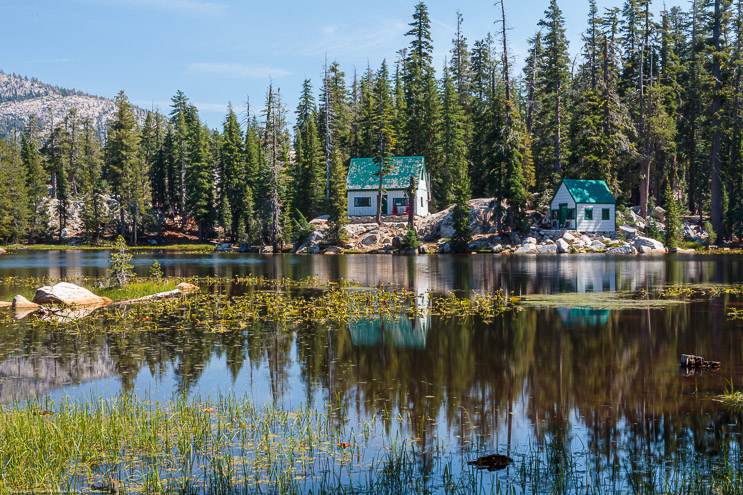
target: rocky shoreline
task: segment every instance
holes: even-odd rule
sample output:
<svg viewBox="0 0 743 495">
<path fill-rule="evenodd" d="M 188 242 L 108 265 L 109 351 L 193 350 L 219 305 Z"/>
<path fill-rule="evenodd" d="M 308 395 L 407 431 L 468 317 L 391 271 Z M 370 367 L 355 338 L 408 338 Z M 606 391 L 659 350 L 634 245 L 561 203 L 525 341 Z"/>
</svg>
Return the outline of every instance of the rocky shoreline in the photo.
<svg viewBox="0 0 743 495">
<path fill-rule="evenodd" d="M 663 243 L 645 234 L 646 229 L 654 228 L 656 232 L 664 232 L 664 210 L 655 207 L 648 219 L 643 219 L 632 208 L 624 215 L 617 211 L 617 232 L 581 233 L 571 230 L 555 230 L 539 227 L 543 217 L 537 213 L 532 215 L 532 226 L 528 235 L 523 236 L 513 232 L 499 235 L 495 226 L 495 220 L 491 197 L 470 200 L 470 227 L 472 241 L 469 245 L 469 253 L 522 254 L 563 254 L 600 253 L 624 255 L 658 253 L 668 252 Z M 293 246 L 287 246 L 285 251 L 297 254 L 339 254 L 348 253 L 401 254 L 452 253 L 448 241 L 454 233 L 452 207 L 429 216 L 416 218 L 415 229 L 422 243 L 417 249 L 403 245 L 408 226 L 403 217 L 385 217 L 383 226 L 377 225 L 372 217 L 354 217 L 351 223 L 344 227 L 348 237 L 347 242 L 341 246 L 332 245 L 327 240 L 327 217 L 318 217 L 309 223 L 315 228 L 306 240 Z M 702 246 L 708 236 L 699 226 L 685 221 L 683 228 L 685 240 L 696 242 Z M 222 244 L 216 247 L 216 251 L 228 251 L 272 253 L 271 247 Z M 673 248 L 670 252 L 691 253 L 693 249 Z"/>
</svg>

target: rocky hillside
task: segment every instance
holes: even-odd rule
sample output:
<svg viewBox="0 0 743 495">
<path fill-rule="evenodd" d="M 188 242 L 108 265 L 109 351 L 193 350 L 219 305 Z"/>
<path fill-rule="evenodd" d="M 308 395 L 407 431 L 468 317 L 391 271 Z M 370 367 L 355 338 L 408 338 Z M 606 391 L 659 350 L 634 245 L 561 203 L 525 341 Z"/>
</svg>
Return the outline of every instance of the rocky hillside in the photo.
<svg viewBox="0 0 743 495">
<path fill-rule="evenodd" d="M 87 94 L 73 89 L 67 89 L 43 83 L 36 79 L 13 74 L 9 75 L 0 71 L 0 137 L 8 137 L 24 128 L 31 115 L 35 115 L 45 126 L 49 124 L 50 119 L 56 122 L 60 122 L 72 108 L 77 108 L 81 117 L 91 119 L 94 127 L 99 134 L 105 134 L 107 123 L 113 114 L 115 107 L 114 100 Z M 146 115 L 146 110 L 134 107 L 135 116 L 141 125 Z"/>
</svg>

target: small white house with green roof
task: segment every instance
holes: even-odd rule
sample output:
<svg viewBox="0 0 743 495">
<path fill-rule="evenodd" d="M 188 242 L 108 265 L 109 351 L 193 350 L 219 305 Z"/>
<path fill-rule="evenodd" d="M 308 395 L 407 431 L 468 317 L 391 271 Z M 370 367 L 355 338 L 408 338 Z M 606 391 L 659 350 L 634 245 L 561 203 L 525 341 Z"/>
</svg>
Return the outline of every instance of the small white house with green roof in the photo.
<svg viewBox="0 0 743 495">
<path fill-rule="evenodd" d="M 424 157 L 420 156 L 413 157 L 391 157 L 391 170 L 383 177 L 382 208 L 382 215 L 407 215 L 409 206 L 408 189 L 410 185 L 410 177 L 414 177 L 416 181 L 415 204 L 415 215 L 420 216 L 429 216 L 430 186 L 430 178 L 425 163 Z M 379 184 L 378 167 L 373 158 L 356 158 L 351 160 L 347 177 L 348 211 L 348 216 L 376 216 Z"/>
<path fill-rule="evenodd" d="M 563 179 L 557 189 L 550 203 L 552 225 L 556 228 L 574 230 L 580 232 L 614 232 L 616 228 L 616 201 L 604 180 L 587 180 Z"/>
</svg>

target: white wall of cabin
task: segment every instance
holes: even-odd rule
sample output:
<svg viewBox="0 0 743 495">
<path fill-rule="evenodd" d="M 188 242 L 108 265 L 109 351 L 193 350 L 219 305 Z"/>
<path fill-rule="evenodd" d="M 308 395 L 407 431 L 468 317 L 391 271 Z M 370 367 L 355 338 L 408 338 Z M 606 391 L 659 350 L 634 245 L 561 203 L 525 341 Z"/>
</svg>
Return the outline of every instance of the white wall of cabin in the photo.
<svg viewBox="0 0 743 495">
<path fill-rule="evenodd" d="M 615 232 L 615 204 L 579 204 L 576 212 L 577 226 L 575 230 L 579 232 Z M 593 208 L 593 216 L 592 220 L 585 220 L 585 210 L 588 208 Z M 602 220 L 602 211 L 605 207 L 609 209 L 609 220 Z"/>
<path fill-rule="evenodd" d="M 559 204 L 567 204 L 567 208 L 571 209 L 575 208 L 575 203 L 565 184 L 561 184 L 554 197 L 552 201 L 550 206 L 551 210 L 559 210 Z"/>
<path fill-rule="evenodd" d="M 372 190 L 364 191 L 352 191 L 348 192 L 348 198 L 347 207 L 349 216 L 376 216 L 377 207 L 378 191 Z M 392 215 L 394 211 L 394 198 L 406 198 L 406 191 L 402 190 L 390 190 L 382 193 L 387 196 L 387 211 L 382 211 L 382 215 Z M 424 196 L 417 193 L 416 195 L 417 205 L 416 214 L 420 216 L 428 215 L 427 191 Z M 366 207 L 358 207 L 354 206 L 356 197 L 370 197 L 370 206 Z M 422 209 L 420 205 L 421 198 L 424 198 L 424 208 Z"/>
<path fill-rule="evenodd" d="M 347 207 L 349 216 L 376 216 L 377 206 L 378 190 L 366 190 L 364 191 L 349 191 L 348 196 Z M 418 187 L 416 191 L 416 216 L 427 216 L 430 214 L 429 205 L 429 193 L 427 177 L 423 177 L 418 183 Z M 381 215 L 392 215 L 394 210 L 394 198 L 403 198 L 407 195 L 405 190 L 389 190 L 383 194 L 388 195 L 387 211 L 383 211 Z M 358 207 L 354 206 L 356 197 L 370 197 L 370 207 Z"/>
</svg>

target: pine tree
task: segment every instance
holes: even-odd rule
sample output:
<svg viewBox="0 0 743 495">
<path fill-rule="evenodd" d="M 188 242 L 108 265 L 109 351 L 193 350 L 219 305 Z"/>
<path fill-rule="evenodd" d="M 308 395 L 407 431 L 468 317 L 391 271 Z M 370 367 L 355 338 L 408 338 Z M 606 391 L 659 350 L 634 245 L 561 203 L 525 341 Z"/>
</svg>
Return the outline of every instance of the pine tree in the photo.
<svg viewBox="0 0 743 495">
<path fill-rule="evenodd" d="M 472 126 L 472 136 L 469 148 L 471 187 L 475 197 L 484 197 L 488 188 L 489 167 L 488 163 L 490 151 L 492 145 L 493 121 L 491 101 L 495 94 L 495 79 L 496 61 L 494 56 L 493 39 L 490 35 L 483 40 L 479 40 L 474 43 L 472 54 L 472 101 L 468 111 Z"/>
<path fill-rule="evenodd" d="M 48 228 L 48 211 L 47 207 L 49 196 L 47 181 L 47 175 L 43 168 L 38 148 L 38 135 L 40 124 L 33 115 L 29 120 L 21 139 L 21 158 L 25 170 L 27 198 L 29 207 L 28 228 L 28 243 L 34 243 L 37 238 L 45 235 Z"/>
<path fill-rule="evenodd" d="M 682 236 L 681 223 L 679 212 L 678 204 L 673 195 L 671 181 L 666 179 L 666 183 L 663 200 L 666 212 L 665 215 L 665 228 L 665 244 L 668 249 L 677 247 Z"/>
<path fill-rule="evenodd" d="M 29 215 L 25 168 L 18 149 L 0 138 L 0 239 L 5 243 L 11 242 L 18 243 L 25 236 L 27 229 L 27 220 Z"/>
<path fill-rule="evenodd" d="M 374 128 L 378 138 L 378 148 L 375 157 L 375 162 L 378 168 L 375 174 L 379 179 L 376 220 L 377 224 L 382 225 L 382 195 L 384 191 L 383 184 L 385 175 L 389 174 L 392 164 L 391 156 L 395 149 L 397 137 L 394 127 L 394 104 L 390 88 L 388 68 L 384 59 L 376 77 L 376 82 L 374 90 L 374 99 L 377 106 L 377 124 Z"/>
<path fill-rule="evenodd" d="M 236 241 L 240 232 L 240 226 L 244 221 L 246 214 L 248 189 L 244 149 L 244 139 L 235 112 L 229 103 L 227 116 L 223 125 L 223 139 L 221 144 L 220 163 L 220 199 L 224 209 L 230 209 L 230 222 L 229 226 L 232 242 Z"/>
<path fill-rule="evenodd" d="M 468 170 L 466 138 L 466 131 L 464 121 L 464 115 L 449 71 L 445 66 L 444 71 L 444 78 L 442 82 L 442 113 L 440 134 L 441 138 L 441 150 L 439 160 L 445 173 L 440 175 L 438 183 L 433 183 L 431 186 L 442 190 L 441 201 L 444 205 L 454 204 L 454 186 L 461 175 L 468 175 Z"/>
<path fill-rule="evenodd" d="M 200 126 L 194 144 L 191 148 L 191 160 L 186 170 L 186 207 L 190 217 L 196 221 L 198 228 L 198 237 L 200 241 L 206 241 L 209 232 L 214 210 L 213 193 L 213 176 L 210 150 L 209 129 Z"/>
<path fill-rule="evenodd" d="M 456 253 L 462 253 L 467 251 L 472 238 L 469 218 L 470 212 L 469 201 L 470 197 L 469 176 L 464 173 L 459 173 L 455 180 L 455 206 L 452 213 L 453 219 L 454 233 L 449 242 L 451 250 Z"/>
<path fill-rule="evenodd" d="M 338 153 L 334 153 L 331 158 L 330 193 L 330 200 L 328 209 L 329 219 L 329 229 L 328 240 L 336 245 L 346 243 L 347 235 L 344 228 L 348 223 L 346 179 L 347 172 Z"/>
<path fill-rule="evenodd" d="M 296 113 L 297 118 L 295 128 L 294 148 L 295 152 L 295 171 L 293 175 L 294 189 L 294 210 L 299 212 L 306 218 L 314 218 L 322 212 L 325 201 L 326 177 L 326 172 L 319 141 L 317 127 L 318 116 L 310 80 L 306 79 L 303 84 L 299 103 Z"/>
<path fill-rule="evenodd" d="M 136 194 L 137 175 L 135 171 L 141 169 L 142 159 L 139 152 L 139 137 L 138 126 L 133 114 L 131 106 L 124 91 L 120 91 L 115 99 L 116 112 L 108 132 L 106 155 L 107 179 L 113 196 L 118 203 L 119 217 L 122 238 L 126 233 L 126 225 L 125 216 L 131 205 L 130 201 L 134 199 Z M 139 206 L 139 197 L 137 203 L 132 203 Z"/>
<path fill-rule="evenodd" d="M 98 239 L 105 224 L 103 217 L 103 195 L 107 186 L 102 176 L 102 152 L 99 140 L 94 131 L 91 119 L 87 118 L 83 121 L 84 130 L 82 148 L 83 146 L 84 179 L 81 183 L 80 192 L 83 198 L 82 223 L 89 238 Z"/>
<path fill-rule="evenodd" d="M 288 134 L 286 130 L 286 111 L 281 100 L 280 91 L 274 92 L 272 84 L 267 95 L 264 132 L 264 148 L 263 153 L 265 157 L 264 180 L 267 186 L 267 207 L 270 220 L 268 227 L 268 238 L 273 248 L 274 252 L 278 252 L 282 246 L 286 236 L 290 235 L 288 217 L 285 210 L 287 189 L 287 179 L 286 170 L 288 162 Z"/>
<path fill-rule="evenodd" d="M 542 44 L 543 56 L 540 62 L 538 83 L 540 103 L 540 112 L 534 126 L 534 158 L 537 165 L 536 175 L 537 189 L 551 188 L 556 177 L 562 177 L 564 162 L 563 150 L 565 143 L 563 138 L 568 120 L 566 116 L 565 100 L 570 81 L 568 42 L 565 35 L 565 20 L 556 0 L 550 0 L 549 6 L 545 12 L 545 17 L 537 23 L 543 30 Z"/>
</svg>

